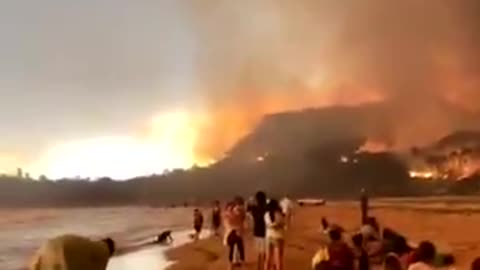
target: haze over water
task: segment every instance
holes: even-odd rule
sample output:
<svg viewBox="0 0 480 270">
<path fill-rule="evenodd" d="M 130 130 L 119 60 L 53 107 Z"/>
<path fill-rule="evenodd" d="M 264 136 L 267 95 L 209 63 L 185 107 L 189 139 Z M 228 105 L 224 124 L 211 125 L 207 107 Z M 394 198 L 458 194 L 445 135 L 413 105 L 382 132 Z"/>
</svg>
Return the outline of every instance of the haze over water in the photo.
<svg viewBox="0 0 480 270">
<path fill-rule="evenodd" d="M 48 239 L 63 234 L 76 234 L 99 238 L 110 236 L 115 239 L 120 247 L 130 245 L 134 243 L 156 235 L 166 228 L 176 230 L 185 229 L 190 222 L 191 214 L 191 209 L 184 209 L 166 210 L 149 208 L 122 207 L 124 208 L 81 208 L 59 209 L 0 209 L 0 243 L 0 270 L 19 270 L 26 266 L 35 250 Z"/>
</svg>

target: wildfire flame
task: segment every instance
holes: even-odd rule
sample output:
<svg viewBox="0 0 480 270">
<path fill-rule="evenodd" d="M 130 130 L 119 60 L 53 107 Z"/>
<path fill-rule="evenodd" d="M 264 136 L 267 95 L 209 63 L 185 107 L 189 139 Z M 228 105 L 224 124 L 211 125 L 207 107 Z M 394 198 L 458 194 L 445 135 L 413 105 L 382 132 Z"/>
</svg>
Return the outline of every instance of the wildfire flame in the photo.
<svg viewBox="0 0 480 270">
<path fill-rule="evenodd" d="M 361 153 L 365 152 L 370 153 L 378 153 L 385 152 L 390 150 L 386 143 L 385 143 L 381 141 L 370 139 L 369 139 L 355 152 L 357 153 Z"/>
<path fill-rule="evenodd" d="M 409 174 L 411 178 L 426 179 L 432 179 L 436 178 L 436 174 L 432 171 L 419 171 L 411 170 L 410 169 Z"/>
</svg>

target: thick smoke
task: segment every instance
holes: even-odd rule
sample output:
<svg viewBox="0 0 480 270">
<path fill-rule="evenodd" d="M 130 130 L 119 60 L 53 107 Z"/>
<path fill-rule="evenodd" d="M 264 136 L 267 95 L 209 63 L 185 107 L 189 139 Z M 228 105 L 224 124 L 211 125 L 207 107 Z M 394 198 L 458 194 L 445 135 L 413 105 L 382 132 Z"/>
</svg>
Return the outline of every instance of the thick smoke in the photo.
<svg viewBox="0 0 480 270">
<path fill-rule="evenodd" d="M 204 98 L 205 105 L 214 117 L 205 128 L 210 140 L 201 146 L 201 151 L 218 154 L 251 128 L 265 113 L 298 108 L 339 104 L 358 104 L 382 99 L 385 103 L 385 113 L 368 126 L 376 126 L 370 135 L 386 140 L 398 147 L 407 147 L 425 143 L 442 136 L 452 130 L 473 127 L 469 116 L 480 109 L 479 81 L 480 5 L 476 0 L 439 1 L 397 0 L 332 1 L 328 0 L 255 0 L 233 1 L 208 0 L 191 6 L 192 23 L 198 40 L 197 65 L 202 90 L 198 95 Z"/>
</svg>

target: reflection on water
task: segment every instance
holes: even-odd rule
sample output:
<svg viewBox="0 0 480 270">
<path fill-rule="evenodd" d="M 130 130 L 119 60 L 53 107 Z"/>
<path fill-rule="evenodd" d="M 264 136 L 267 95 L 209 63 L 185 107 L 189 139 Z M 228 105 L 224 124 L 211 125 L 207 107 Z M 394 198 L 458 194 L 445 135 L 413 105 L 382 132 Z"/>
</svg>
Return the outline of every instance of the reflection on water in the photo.
<svg viewBox="0 0 480 270">
<path fill-rule="evenodd" d="M 64 209 L 0 209 L 0 264 L 0 270 L 18 270 L 24 268 L 35 250 L 47 239 L 63 234 L 75 234 L 84 235 L 95 238 L 112 237 L 120 247 L 127 246 L 159 233 L 166 228 L 174 230 L 183 229 L 191 223 L 192 209 L 178 209 L 168 210 L 157 208 L 144 208 L 126 207 L 124 208 L 86 208 Z M 142 254 L 150 254 L 155 251 L 146 251 Z"/>
<path fill-rule="evenodd" d="M 186 243 L 190 241 L 190 231 L 181 231 L 173 234 L 174 242 L 173 246 L 151 246 L 142 250 L 137 251 L 133 253 L 128 254 L 116 257 L 110 260 L 107 270 L 135 270 L 139 269 L 144 270 L 160 270 L 165 269 L 173 263 L 173 262 L 168 261 L 164 254 L 164 251 L 169 248 L 175 247 Z M 201 236 L 203 237 L 208 236 L 206 232 Z"/>
<path fill-rule="evenodd" d="M 138 251 L 132 254 L 129 254 L 113 258 L 109 263 L 107 270 L 132 270 L 136 269 L 149 270 L 160 270 L 168 267 L 171 263 L 167 261 L 167 260 L 163 253 L 166 247 L 150 247 L 150 248 Z"/>
</svg>

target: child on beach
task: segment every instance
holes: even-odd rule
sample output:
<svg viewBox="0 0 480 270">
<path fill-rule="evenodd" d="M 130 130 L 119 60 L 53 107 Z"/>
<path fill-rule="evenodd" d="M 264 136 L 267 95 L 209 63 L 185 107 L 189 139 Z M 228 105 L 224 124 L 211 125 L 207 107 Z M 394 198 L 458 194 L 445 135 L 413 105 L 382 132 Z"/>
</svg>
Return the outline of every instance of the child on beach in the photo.
<svg viewBox="0 0 480 270">
<path fill-rule="evenodd" d="M 269 270 L 273 269 L 278 270 L 283 270 L 284 268 L 283 264 L 284 256 L 285 234 L 286 220 L 278 201 L 272 199 L 268 204 L 267 208 L 267 212 L 264 217 L 266 226 L 266 255 L 265 270 Z"/>
<path fill-rule="evenodd" d="M 193 223 L 194 231 L 193 238 L 195 241 L 199 240 L 203 225 L 204 220 L 203 215 L 199 209 L 195 209 L 194 212 L 194 216 Z"/>
</svg>

